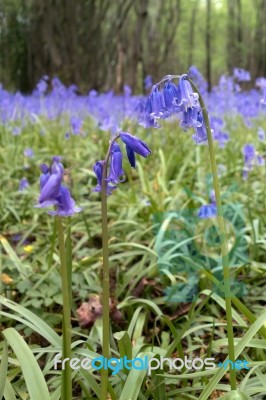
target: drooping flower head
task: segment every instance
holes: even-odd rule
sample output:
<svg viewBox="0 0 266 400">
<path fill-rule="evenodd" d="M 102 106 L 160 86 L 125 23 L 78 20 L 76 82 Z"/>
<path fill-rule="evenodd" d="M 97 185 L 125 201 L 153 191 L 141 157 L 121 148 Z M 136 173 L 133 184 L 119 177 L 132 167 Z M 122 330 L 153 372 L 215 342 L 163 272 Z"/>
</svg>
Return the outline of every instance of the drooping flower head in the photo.
<svg viewBox="0 0 266 400">
<path fill-rule="evenodd" d="M 69 189 L 62 185 L 62 183 L 64 172 L 64 168 L 61 162 L 62 158 L 61 156 L 53 156 L 53 162 L 51 168 L 45 164 L 41 164 L 40 167 L 41 172 L 40 179 L 40 194 L 38 204 L 34 207 L 40 208 L 44 208 L 52 206 L 55 206 L 55 210 L 47 212 L 51 215 L 70 216 L 77 212 L 81 212 L 81 208 L 75 206 L 75 202 L 71 197 Z"/>
<path fill-rule="evenodd" d="M 126 146 L 126 150 L 127 156 L 131 166 L 134 168 L 136 167 L 136 159 L 135 154 L 138 154 L 146 158 L 151 152 L 148 146 L 143 141 L 127 132 L 121 132 L 116 135 L 115 139 L 111 141 L 109 156 L 107 160 L 102 160 L 98 161 L 94 164 L 93 169 L 97 179 L 97 184 L 94 190 L 96 192 L 102 192 L 104 167 L 106 162 L 110 161 L 109 173 L 106 179 L 106 194 L 108 195 L 112 194 L 112 191 L 118 187 L 113 184 L 118 184 L 124 180 L 120 177 L 124 175 L 123 164 L 123 156 L 119 145 L 116 141 L 119 137 Z"/>
<path fill-rule="evenodd" d="M 154 127 L 159 128 L 160 127 L 159 122 L 160 119 L 165 119 L 173 115 L 181 116 L 181 120 L 180 125 L 183 130 L 186 131 L 192 128 L 196 133 L 192 136 L 196 143 L 202 144 L 206 142 L 207 138 L 207 133 L 199 101 L 199 95 L 194 91 L 186 74 L 184 74 L 179 77 L 171 75 L 167 75 L 162 81 L 154 85 L 143 107 L 139 121 L 140 124 L 146 128 Z M 177 86 L 173 81 L 175 78 L 180 78 Z M 129 158 L 133 161 L 133 156 L 129 154 Z"/>
</svg>

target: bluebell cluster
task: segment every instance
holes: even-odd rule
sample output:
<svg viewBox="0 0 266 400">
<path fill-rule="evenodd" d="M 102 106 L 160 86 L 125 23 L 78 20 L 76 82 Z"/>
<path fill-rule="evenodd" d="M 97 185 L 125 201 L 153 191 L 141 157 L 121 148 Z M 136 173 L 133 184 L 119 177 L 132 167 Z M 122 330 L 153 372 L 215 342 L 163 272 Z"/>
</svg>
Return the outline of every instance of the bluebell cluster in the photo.
<svg viewBox="0 0 266 400">
<path fill-rule="evenodd" d="M 191 128 L 195 131 L 193 138 L 196 143 L 205 143 L 207 140 L 207 134 L 205 124 L 203 119 L 202 112 L 199 101 L 199 97 L 197 93 L 193 92 L 191 85 L 188 79 L 188 75 L 184 74 L 179 77 L 177 86 L 173 81 L 176 77 L 174 76 L 167 76 L 158 84 L 154 85 L 143 109 L 139 123 L 146 128 L 160 128 L 159 120 L 166 119 L 174 115 L 178 115 L 181 121 L 180 124 L 181 128 L 185 131 Z"/>
</svg>

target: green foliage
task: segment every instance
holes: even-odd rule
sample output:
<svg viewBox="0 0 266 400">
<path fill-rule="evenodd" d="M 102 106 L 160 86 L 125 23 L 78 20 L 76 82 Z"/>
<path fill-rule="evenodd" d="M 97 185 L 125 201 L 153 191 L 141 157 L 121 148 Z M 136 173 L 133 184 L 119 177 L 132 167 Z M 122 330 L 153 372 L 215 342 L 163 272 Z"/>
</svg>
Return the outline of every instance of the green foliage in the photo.
<svg viewBox="0 0 266 400">
<path fill-rule="evenodd" d="M 145 161 L 138 159 L 137 172 L 125 167 L 127 178 L 109 198 L 110 256 L 112 297 L 122 315 L 122 320 L 113 322 L 111 328 L 114 334 L 111 345 L 112 357 L 138 357 L 146 355 L 152 357 L 214 356 L 218 362 L 224 361 L 227 343 L 226 339 L 225 304 L 219 284 L 219 275 L 212 272 L 219 269 L 217 260 L 195 251 L 191 257 L 191 242 L 194 247 L 196 212 L 202 204 L 208 203 L 211 186 L 207 149 L 203 146 L 195 148 L 190 135 L 179 132 L 175 124 L 168 124 L 152 136 L 133 125 L 130 130 L 147 141 L 153 152 Z M 95 131 L 90 120 L 85 120 L 87 137 L 71 136 L 68 142 L 64 138 L 65 128 L 56 121 L 39 121 L 39 125 L 26 124 L 21 135 L 16 137 L 1 126 L 0 174 L 1 233 L 0 242 L 1 250 L 0 263 L 2 270 L 10 279 L 2 277 L 0 304 L 1 323 L 3 328 L 1 345 L 0 392 L 7 399 L 38 399 L 38 381 L 44 394 L 54 400 L 60 399 L 60 371 L 53 368 L 53 357 L 61 351 L 62 294 L 60 284 L 58 248 L 54 227 L 54 220 L 43 211 L 34 208 L 38 195 L 39 163 L 49 163 L 51 156 L 62 153 L 64 163 L 69 169 L 68 184 L 78 205 L 83 206 L 83 212 L 71 219 L 73 263 L 72 350 L 73 357 L 99 358 L 102 339 L 101 318 L 90 329 L 81 329 L 76 318 L 76 309 L 93 294 L 101 295 L 101 254 L 100 197 L 91 190 L 95 184 L 91 166 L 104 152 L 106 137 L 102 132 Z M 239 393 L 231 393 L 226 370 L 222 368 L 197 371 L 184 370 L 172 372 L 167 369 L 154 371 L 150 377 L 142 371 L 121 371 L 116 375 L 110 375 L 109 393 L 112 399 L 197 399 L 206 400 L 217 391 L 217 396 L 232 399 L 250 397 L 266 392 L 265 364 L 266 317 L 264 309 L 265 295 L 265 236 L 266 216 L 262 211 L 265 207 L 265 169 L 255 167 L 245 183 L 242 179 L 243 156 L 241 150 L 244 143 L 257 141 L 257 126 L 248 131 L 240 120 L 227 120 L 228 128 L 235 139 L 218 152 L 218 162 L 228 167 L 221 177 L 225 207 L 228 211 L 228 220 L 238 226 L 234 250 L 230 256 L 234 265 L 231 270 L 232 279 L 245 285 L 246 293 L 236 293 L 232 300 L 236 355 L 250 362 L 251 370 L 237 373 Z M 73 398 L 95 399 L 100 397 L 100 373 L 80 369 L 72 374 L 74 391 Z M 189 283 L 198 293 L 191 301 L 172 301 L 168 294 L 176 291 L 177 284 L 182 285 L 181 292 L 183 299 Z M 183 215 L 183 228 L 181 240 L 177 230 L 178 224 L 171 225 L 171 217 L 179 213 Z M 30 187 L 23 192 L 18 192 L 19 181 L 24 175 L 30 181 Z M 31 159 L 25 159 L 23 151 L 30 143 L 36 155 Z M 40 125 L 45 127 L 46 135 L 39 136 Z M 265 144 L 257 142 L 256 147 L 262 153 Z M 189 282 L 195 270 L 198 281 Z M 31 370 L 37 375 L 31 380 Z M 159 246 L 165 250 L 162 257 Z M 244 206 L 240 211 L 239 204 Z M 263 126 L 262 121 L 256 123 Z"/>
</svg>

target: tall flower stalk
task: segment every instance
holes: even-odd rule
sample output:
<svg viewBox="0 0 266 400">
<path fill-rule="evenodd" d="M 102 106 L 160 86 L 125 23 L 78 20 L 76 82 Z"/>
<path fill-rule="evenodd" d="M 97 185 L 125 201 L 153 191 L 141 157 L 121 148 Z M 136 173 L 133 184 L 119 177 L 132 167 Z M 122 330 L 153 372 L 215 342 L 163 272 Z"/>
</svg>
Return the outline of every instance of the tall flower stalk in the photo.
<svg viewBox="0 0 266 400">
<path fill-rule="evenodd" d="M 135 153 L 136 153 L 146 158 L 151 152 L 147 145 L 138 138 L 126 132 L 120 132 L 111 138 L 105 160 L 97 161 L 93 167 L 98 183 L 94 191 L 101 192 L 102 235 L 103 276 L 102 293 L 103 320 L 102 356 L 108 359 L 110 351 L 110 326 L 109 303 L 110 296 L 109 273 L 109 259 L 108 236 L 108 224 L 107 201 L 107 196 L 112 194 L 112 191 L 117 188 L 116 184 L 122 182 L 121 177 L 124 173 L 122 166 L 122 162 L 123 156 L 117 141 L 120 138 L 126 146 L 127 157 L 132 167 L 135 168 L 136 164 Z M 102 368 L 101 375 L 101 400 L 106 400 L 108 392 L 108 369 Z"/>
<path fill-rule="evenodd" d="M 77 212 L 81 211 L 81 208 L 77 207 L 70 193 L 69 189 L 62 185 L 64 172 L 64 168 L 61 162 L 62 157 L 56 155 L 50 168 L 47 164 L 41 164 L 40 168 L 42 172 L 40 178 L 40 194 L 38 204 L 34 207 L 43 208 L 53 206 L 54 210 L 48 211 L 48 214 L 55 216 L 59 245 L 61 285 L 63 300 L 62 340 L 62 359 L 68 359 L 62 371 L 61 388 L 61 399 L 68 400 L 72 400 L 72 382 L 70 362 L 71 358 L 71 305 L 72 301 L 71 288 L 71 262 L 70 258 L 71 252 L 70 229 L 68 229 L 67 241 L 65 242 L 63 223 L 63 217 L 70 216 Z"/>
<path fill-rule="evenodd" d="M 226 306 L 227 331 L 228 341 L 228 351 L 231 362 L 235 362 L 234 346 L 233 327 L 231 301 L 230 274 L 228 252 L 228 248 L 225 224 L 223 214 L 215 154 L 210 124 L 206 107 L 200 92 L 194 83 L 193 83 L 186 74 L 180 76 L 176 75 L 169 75 L 163 78 L 158 84 L 154 85 L 144 107 L 139 123 L 145 127 L 149 127 L 160 128 L 159 120 L 165 119 L 175 114 L 182 116 L 181 117 L 180 127 L 185 131 L 192 129 L 194 130 L 193 140 L 198 144 L 204 143 L 208 144 L 217 209 L 217 220 L 219 232 L 223 270 L 225 302 Z M 232 391 L 236 389 L 236 374 L 234 369 L 230 369 L 230 383 Z M 178 86 L 171 81 L 174 79 L 179 79 Z M 162 90 L 159 89 L 163 86 Z"/>
<path fill-rule="evenodd" d="M 226 310 L 227 327 L 228 345 L 228 351 L 230 359 L 234 364 L 235 360 L 234 341 L 233 330 L 232 307 L 231 300 L 232 297 L 230 283 L 230 271 L 228 253 L 228 247 L 225 223 L 223 213 L 217 167 L 213 142 L 211 129 L 208 115 L 204 101 L 196 85 L 190 80 L 189 80 L 192 87 L 198 94 L 207 133 L 209 154 L 213 178 L 213 183 L 215 194 L 217 210 L 217 220 L 221 245 L 221 252 L 223 269 L 224 287 Z M 236 374 L 235 369 L 230 369 L 230 379 L 231 389 L 236 391 Z"/>
</svg>

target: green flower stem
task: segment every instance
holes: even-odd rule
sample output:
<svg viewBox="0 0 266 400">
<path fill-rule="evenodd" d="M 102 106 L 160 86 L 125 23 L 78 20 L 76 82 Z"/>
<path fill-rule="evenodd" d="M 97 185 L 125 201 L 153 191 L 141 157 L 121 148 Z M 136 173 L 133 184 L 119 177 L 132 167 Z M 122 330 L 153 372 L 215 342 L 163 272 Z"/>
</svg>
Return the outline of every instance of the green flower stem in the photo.
<svg viewBox="0 0 266 400">
<path fill-rule="evenodd" d="M 208 115 L 204 101 L 196 85 L 189 79 L 191 86 L 199 96 L 199 100 L 206 128 L 208 140 L 208 144 L 213 180 L 217 209 L 217 219 L 221 244 L 221 250 L 223 270 L 226 311 L 227 326 L 228 348 L 229 357 L 232 362 L 235 362 L 234 340 L 231 301 L 232 298 L 230 285 L 230 272 L 228 254 L 228 248 L 225 224 L 223 214 L 221 198 L 217 168 L 215 157 L 215 154 L 212 136 Z M 230 369 L 230 380 L 231 390 L 236 390 L 236 374 L 235 369 Z"/>
<path fill-rule="evenodd" d="M 65 367 L 62 371 L 61 392 L 61 400 L 72 400 L 72 383 L 70 362 L 71 356 L 71 309 L 69 287 L 70 289 L 69 275 L 66 252 L 63 226 L 62 222 L 62 218 L 57 216 L 56 218 L 56 222 L 58 234 L 59 244 L 61 271 L 62 290 L 63 298 L 63 312 L 62 335 L 63 347 L 62 356 L 62 360 L 67 358 L 70 360 L 65 363 Z"/>
<path fill-rule="evenodd" d="M 109 335 L 110 324 L 109 307 L 110 290 L 109 283 L 109 260 L 108 237 L 108 227 L 107 204 L 107 182 L 106 182 L 108 171 L 108 164 L 111 151 L 111 147 L 113 143 L 119 136 L 119 134 L 112 138 L 110 142 L 108 150 L 106 157 L 104 161 L 102 179 L 101 204 L 102 224 L 102 228 L 103 270 L 103 281 L 102 288 L 103 292 L 102 296 L 103 316 L 103 325 L 102 354 L 104 358 L 109 358 L 109 344 L 110 340 Z M 102 379 L 101 390 L 101 400 L 107 400 L 108 382 L 108 369 L 102 368 L 102 372 L 101 375 Z"/>
</svg>

